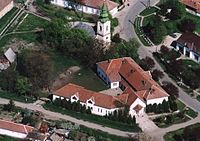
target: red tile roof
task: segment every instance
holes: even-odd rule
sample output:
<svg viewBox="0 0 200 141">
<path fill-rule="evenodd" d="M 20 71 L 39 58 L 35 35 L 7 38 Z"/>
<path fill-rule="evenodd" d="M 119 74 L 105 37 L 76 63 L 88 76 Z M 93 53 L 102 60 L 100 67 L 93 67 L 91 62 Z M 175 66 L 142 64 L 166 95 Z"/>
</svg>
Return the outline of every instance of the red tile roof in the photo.
<svg viewBox="0 0 200 141">
<path fill-rule="evenodd" d="M 16 123 L 10 121 L 0 120 L 0 129 L 3 129 L 11 131 L 20 133 L 27 134 L 33 130 L 34 128 L 30 126 L 25 125 Z"/>
<path fill-rule="evenodd" d="M 115 80 L 119 80 L 125 87 L 131 87 L 134 92 L 135 90 L 134 95 L 137 95 L 141 100 L 145 100 L 150 99 L 159 98 L 168 96 L 168 94 L 153 80 L 149 71 L 145 72 L 132 58 L 128 57 L 123 57 L 125 58 L 114 59 L 109 61 L 105 61 L 97 63 L 98 67 L 100 67 L 109 78 L 111 81 L 114 78 L 118 78 Z M 107 72 L 115 72 L 113 73 L 117 76 L 111 75 Z M 111 80 L 110 78 L 110 76 L 112 76 Z M 113 67 L 108 67 L 111 66 Z M 118 77 L 120 76 L 121 78 Z"/>
<path fill-rule="evenodd" d="M 14 0 L 12 0 L 0 0 L 0 13 L 8 4 L 12 3 L 10 2 Z"/>
<path fill-rule="evenodd" d="M 110 11 L 117 7 L 119 4 L 114 2 L 110 0 L 79 0 L 79 4 L 80 2 L 83 6 L 84 5 L 98 9 L 103 5 L 104 2 L 107 6 L 109 11 Z"/>
<path fill-rule="evenodd" d="M 181 2 L 187 6 L 196 10 L 196 12 L 200 12 L 200 0 L 181 0 Z"/>
<path fill-rule="evenodd" d="M 84 103 L 86 103 L 86 101 L 92 98 L 94 100 L 95 104 L 95 105 L 106 108 L 112 109 L 118 107 L 115 105 L 116 101 L 120 101 L 121 100 L 113 96 L 100 93 L 88 90 L 83 87 L 73 84 L 70 83 L 59 89 L 54 92 L 54 95 L 63 96 L 61 97 L 69 98 L 74 95 L 76 95 L 78 96 L 80 101 Z"/>
</svg>

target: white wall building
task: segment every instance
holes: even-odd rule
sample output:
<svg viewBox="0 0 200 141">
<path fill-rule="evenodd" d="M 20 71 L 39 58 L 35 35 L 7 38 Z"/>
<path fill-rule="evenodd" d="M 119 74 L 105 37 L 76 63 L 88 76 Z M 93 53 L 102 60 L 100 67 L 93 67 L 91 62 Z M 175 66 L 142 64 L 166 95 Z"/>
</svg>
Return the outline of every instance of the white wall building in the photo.
<svg viewBox="0 0 200 141">
<path fill-rule="evenodd" d="M 0 19 L 8 12 L 14 7 L 14 3 L 13 0 L 0 0 Z"/>
<path fill-rule="evenodd" d="M 80 2 L 79 3 L 75 3 L 69 0 L 51 0 L 51 2 L 52 4 L 67 8 L 72 9 L 73 9 L 84 12 L 84 13 L 98 15 L 100 14 L 100 7 L 103 5 L 104 1 L 104 0 L 80 0 Z M 108 6 L 109 11 L 111 15 L 115 15 L 118 11 L 118 4 L 110 0 L 105 0 L 106 5 Z"/>
<path fill-rule="evenodd" d="M 24 139 L 28 134 L 30 132 L 34 129 L 33 127 L 21 124 L 18 124 L 10 121 L 0 120 L 0 134 L 3 135 L 10 136 L 12 137 Z"/>
</svg>

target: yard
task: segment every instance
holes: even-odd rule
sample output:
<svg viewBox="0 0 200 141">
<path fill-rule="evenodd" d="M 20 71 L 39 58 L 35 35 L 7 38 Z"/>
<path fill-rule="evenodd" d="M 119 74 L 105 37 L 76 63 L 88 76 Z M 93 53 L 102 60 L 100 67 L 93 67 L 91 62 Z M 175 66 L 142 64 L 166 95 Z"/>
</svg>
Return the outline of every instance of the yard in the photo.
<svg viewBox="0 0 200 141">
<path fill-rule="evenodd" d="M 153 120 L 157 126 L 161 128 L 165 128 L 175 124 L 182 123 L 187 121 L 198 116 L 198 113 L 194 111 L 188 107 L 186 107 L 186 105 L 180 101 L 178 100 L 176 100 L 177 105 L 178 109 L 181 112 L 177 113 L 174 113 L 170 115 L 164 116 L 159 117 Z"/>
<path fill-rule="evenodd" d="M 22 141 L 22 139 L 15 138 L 7 136 L 1 135 L 0 136 L 0 140 L 3 141 Z"/>
<path fill-rule="evenodd" d="M 178 141 L 179 138 L 179 141 L 182 141 L 183 140 L 183 136 L 187 136 L 185 135 L 184 134 L 184 129 L 188 128 L 189 130 L 189 128 L 192 129 L 199 129 L 200 127 L 200 123 L 196 123 L 198 124 L 195 124 L 188 126 L 183 129 L 184 128 L 171 132 L 167 133 L 164 137 L 164 140 L 167 141 Z M 199 138 L 196 140 L 193 138 L 191 141 L 199 141 Z M 189 137 L 193 137 L 195 136 L 191 136 Z M 199 132 L 198 133 L 199 135 Z M 189 136 L 189 133 L 188 134 Z"/>
</svg>

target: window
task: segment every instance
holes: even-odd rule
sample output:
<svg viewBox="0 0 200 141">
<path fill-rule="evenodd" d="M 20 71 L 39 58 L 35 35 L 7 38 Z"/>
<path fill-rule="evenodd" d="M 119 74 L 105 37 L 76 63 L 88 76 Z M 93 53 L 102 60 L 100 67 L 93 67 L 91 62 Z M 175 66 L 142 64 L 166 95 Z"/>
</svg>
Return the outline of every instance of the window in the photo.
<svg viewBox="0 0 200 141">
<path fill-rule="evenodd" d="M 89 104 L 93 104 L 91 100 L 88 101 Z"/>
<path fill-rule="evenodd" d="M 88 11 L 88 7 L 85 7 L 85 10 Z"/>
<path fill-rule="evenodd" d="M 73 100 L 77 100 L 77 99 L 74 95 L 72 98 Z"/>
<path fill-rule="evenodd" d="M 100 31 L 102 31 L 102 26 L 100 26 Z"/>
<path fill-rule="evenodd" d="M 113 83 L 113 86 L 117 86 L 117 83 Z"/>
<path fill-rule="evenodd" d="M 108 31 L 108 26 L 106 26 L 106 31 Z"/>
<path fill-rule="evenodd" d="M 101 108 L 101 112 L 102 114 L 102 110 Z"/>
<path fill-rule="evenodd" d="M 99 113 L 99 109 L 98 107 L 98 111 Z"/>
</svg>

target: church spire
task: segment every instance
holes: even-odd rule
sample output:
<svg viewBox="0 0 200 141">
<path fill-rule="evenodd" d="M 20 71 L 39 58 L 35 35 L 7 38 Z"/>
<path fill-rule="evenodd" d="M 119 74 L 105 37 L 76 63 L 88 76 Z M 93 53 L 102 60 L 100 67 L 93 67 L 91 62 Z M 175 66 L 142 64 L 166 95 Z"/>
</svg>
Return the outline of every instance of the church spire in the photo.
<svg viewBox="0 0 200 141">
<path fill-rule="evenodd" d="M 109 14 L 107 6 L 105 3 L 106 2 L 104 2 L 100 10 L 100 17 L 99 18 L 100 22 L 104 23 L 108 21 L 109 21 Z"/>
</svg>

